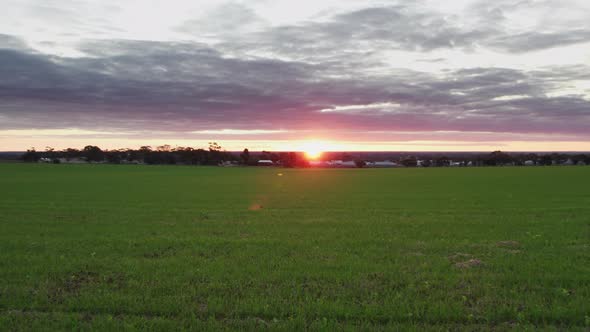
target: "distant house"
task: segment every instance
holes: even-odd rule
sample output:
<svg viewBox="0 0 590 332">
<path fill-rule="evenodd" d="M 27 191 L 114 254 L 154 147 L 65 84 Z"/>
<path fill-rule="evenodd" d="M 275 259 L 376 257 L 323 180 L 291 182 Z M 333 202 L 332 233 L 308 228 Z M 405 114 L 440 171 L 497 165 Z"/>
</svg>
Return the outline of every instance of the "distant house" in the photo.
<svg viewBox="0 0 590 332">
<path fill-rule="evenodd" d="M 341 167 L 357 167 L 355 162 L 353 161 L 344 161 L 338 166 Z"/>
<path fill-rule="evenodd" d="M 59 162 L 62 163 L 68 163 L 77 164 L 86 163 L 88 162 L 84 159 L 80 158 L 58 158 Z"/>
<path fill-rule="evenodd" d="M 534 166 L 536 165 L 535 161 L 531 160 L 528 160 L 524 162 L 524 166 Z"/>
<path fill-rule="evenodd" d="M 143 162 L 133 159 L 135 160 L 121 160 L 120 164 L 143 164 Z"/>
<path fill-rule="evenodd" d="M 574 163 L 572 159 L 567 159 L 566 161 L 562 163 L 562 165 L 569 166 L 574 165 Z"/>
<path fill-rule="evenodd" d="M 385 161 L 378 161 L 368 164 L 369 167 L 397 167 L 398 165 L 398 164 L 392 161 L 387 160 Z"/>
<path fill-rule="evenodd" d="M 259 160 L 257 163 L 258 166 L 273 166 L 274 164 L 272 160 L 266 160 L 262 159 L 264 160 Z"/>
<path fill-rule="evenodd" d="M 329 167 L 338 167 L 342 168 L 353 167 L 357 167 L 354 161 L 348 161 L 336 160 L 332 160 L 330 161 L 329 161 L 325 164 Z"/>
<path fill-rule="evenodd" d="M 231 161 L 222 161 L 219 165 L 219 166 L 224 167 L 233 167 L 238 165 L 237 162 Z"/>
<path fill-rule="evenodd" d="M 308 162 L 311 167 L 324 167 L 329 165 L 326 162 L 318 160 L 312 160 Z"/>
</svg>

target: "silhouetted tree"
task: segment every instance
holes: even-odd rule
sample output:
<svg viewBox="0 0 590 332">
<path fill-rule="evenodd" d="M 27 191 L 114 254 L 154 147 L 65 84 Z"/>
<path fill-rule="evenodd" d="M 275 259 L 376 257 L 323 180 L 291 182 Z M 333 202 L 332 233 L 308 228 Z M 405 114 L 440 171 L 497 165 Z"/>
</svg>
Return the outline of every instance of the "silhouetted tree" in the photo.
<svg viewBox="0 0 590 332">
<path fill-rule="evenodd" d="M 26 152 L 22 157 L 23 161 L 28 162 L 38 162 L 41 157 L 39 153 L 36 151 L 34 147 L 31 147 L 33 148 L 27 150 Z"/>
<path fill-rule="evenodd" d="M 222 148 L 218 143 L 214 142 L 209 142 L 209 152 L 206 164 L 213 165 L 218 165 L 222 162 L 224 161 L 224 153 L 222 153 Z"/>
<path fill-rule="evenodd" d="M 432 166 L 432 162 L 431 161 L 427 159 L 428 160 L 423 160 L 421 166 L 424 167 L 428 167 Z"/>
<path fill-rule="evenodd" d="M 354 162 L 357 168 L 362 168 L 366 166 L 366 162 L 365 161 L 360 159 L 356 159 Z"/>
<path fill-rule="evenodd" d="M 89 146 L 84 147 L 83 151 L 83 155 L 86 159 L 86 160 L 90 162 L 94 161 L 96 162 L 103 161 L 104 159 L 104 154 L 102 150 L 97 146 L 87 145 Z"/>
<path fill-rule="evenodd" d="M 213 152 L 214 151 L 219 152 L 223 149 L 222 148 L 218 143 L 214 142 L 209 142 L 209 151 Z"/>
<path fill-rule="evenodd" d="M 550 155 L 544 155 L 539 158 L 539 164 L 544 166 L 548 166 L 552 165 L 552 159 Z"/>
<path fill-rule="evenodd" d="M 402 158 L 400 161 L 401 164 L 406 167 L 416 167 L 417 165 L 417 158 L 414 156 L 409 156 Z"/>
<path fill-rule="evenodd" d="M 250 154 L 248 149 L 246 147 L 240 155 L 241 160 L 243 165 L 248 165 L 250 160 Z"/>
<path fill-rule="evenodd" d="M 435 163 L 437 167 L 443 167 L 450 166 L 450 159 L 446 156 L 441 156 L 435 160 Z"/>
<path fill-rule="evenodd" d="M 171 150 L 171 146 L 167 144 L 165 145 L 159 146 L 155 149 L 159 152 L 170 152 Z"/>
<path fill-rule="evenodd" d="M 501 151 L 495 151 L 491 153 L 490 153 L 485 160 L 484 163 L 489 166 L 499 166 L 508 164 L 512 162 L 513 160 L 511 156 Z"/>
<path fill-rule="evenodd" d="M 304 158 L 300 158 L 300 153 L 292 152 L 286 152 L 280 154 L 280 162 L 282 166 L 291 168 L 292 167 L 309 167 L 309 162 Z"/>
</svg>

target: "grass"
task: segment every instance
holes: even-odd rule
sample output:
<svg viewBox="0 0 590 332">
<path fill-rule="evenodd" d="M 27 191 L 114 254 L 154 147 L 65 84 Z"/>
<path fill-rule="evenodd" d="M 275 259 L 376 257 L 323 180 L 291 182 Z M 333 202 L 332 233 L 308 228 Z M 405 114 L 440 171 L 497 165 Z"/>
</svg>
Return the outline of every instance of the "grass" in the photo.
<svg viewBox="0 0 590 332">
<path fill-rule="evenodd" d="M 94 329 L 161 330 L 262 330 L 420 330 L 590 329 L 590 167 L 419 169 L 324 169 L 227 168 L 144 166 L 0 164 L 0 330 Z"/>
</svg>

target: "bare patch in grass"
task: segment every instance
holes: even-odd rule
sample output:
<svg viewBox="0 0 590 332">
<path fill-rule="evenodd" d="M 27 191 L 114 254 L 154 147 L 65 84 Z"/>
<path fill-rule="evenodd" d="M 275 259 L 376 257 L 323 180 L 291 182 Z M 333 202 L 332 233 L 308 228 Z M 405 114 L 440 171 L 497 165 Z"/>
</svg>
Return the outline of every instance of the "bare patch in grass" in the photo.
<svg viewBox="0 0 590 332">
<path fill-rule="evenodd" d="M 483 265 L 483 263 L 481 260 L 477 259 L 469 259 L 469 260 L 461 262 L 455 263 L 455 267 L 463 269 L 478 267 Z"/>
<path fill-rule="evenodd" d="M 83 270 L 68 274 L 59 279 L 49 287 L 47 295 L 51 303 L 61 303 L 67 296 L 76 296 L 87 286 L 103 284 L 115 289 L 122 289 L 126 284 L 126 278 L 124 274 L 120 273 L 114 273 L 103 276 L 101 276 L 96 272 Z"/>
<path fill-rule="evenodd" d="M 126 284 L 127 280 L 124 274 L 118 272 L 105 276 L 104 281 L 105 283 L 117 289 L 122 289 Z"/>
<path fill-rule="evenodd" d="M 506 241 L 500 241 L 496 243 L 496 246 L 501 248 L 516 249 L 521 247 L 521 245 L 518 241 L 508 240 Z"/>
<path fill-rule="evenodd" d="M 254 203 L 249 206 L 248 210 L 253 211 L 257 211 L 262 209 L 264 207 L 260 204 Z"/>
<path fill-rule="evenodd" d="M 143 257 L 153 259 L 174 255 L 176 251 L 173 247 L 169 246 L 164 248 L 163 248 L 150 252 L 144 253 Z"/>
<path fill-rule="evenodd" d="M 50 288 L 48 292 L 48 296 L 50 301 L 54 303 L 61 303 L 66 296 L 77 295 L 83 287 L 89 284 L 97 283 L 99 279 L 99 275 L 97 272 L 87 271 L 82 270 L 77 272 L 72 273 L 66 276 L 57 282 L 57 284 Z"/>
<path fill-rule="evenodd" d="M 456 253 L 454 254 L 449 256 L 448 258 L 451 262 L 455 262 L 462 261 L 468 259 L 472 257 L 472 255 L 464 253 Z"/>
</svg>

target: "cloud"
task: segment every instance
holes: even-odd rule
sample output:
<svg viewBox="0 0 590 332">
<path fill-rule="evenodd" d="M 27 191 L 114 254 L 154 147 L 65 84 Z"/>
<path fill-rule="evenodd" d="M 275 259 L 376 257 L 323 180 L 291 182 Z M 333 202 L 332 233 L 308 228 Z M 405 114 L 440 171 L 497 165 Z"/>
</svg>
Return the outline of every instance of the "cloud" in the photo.
<svg viewBox="0 0 590 332">
<path fill-rule="evenodd" d="M 242 4 L 234 3 L 224 3 L 209 10 L 205 16 L 197 19 L 192 19 L 181 24 L 177 29 L 178 31 L 193 34 L 198 34 L 201 38 L 205 37 L 214 38 L 223 38 L 230 34 L 242 34 L 246 32 L 252 32 L 262 28 L 267 23 L 264 19 L 257 15 L 253 9 Z"/>
<path fill-rule="evenodd" d="M 473 27 L 464 27 L 453 19 L 414 5 L 397 5 L 365 8 L 349 12 L 337 14 L 324 21 L 306 21 L 295 25 L 271 26 L 249 34 L 242 34 L 219 43 L 219 47 L 225 51 L 241 54 L 268 54 L 293 60 L 319 61 L 334 58 L 343 59 L 351 55 L 356 56 L 370 57 L 385 49 L 426 52 L 438 49 L 453 48 L 473 48 L 479 40 L 490 37 L 493 31 L 487 28 Z"/>
<path fill-rule="evenodd" d="M 222 129 L 220 130 L 207 130 L 193 131 L 189 133 L 193 134 L 216 135 L 260 135 L 271 134 L 286 133 L 289 131 L 283 130 L 272 130 L 250 129 Z"/>
<path fill-rule="evenodd" d="M 590 43 L 590 29 L 576 29 L 574 30 L 570 30 L 554 32 L 533 32 L 529 31 L 515 35 L 508 35 L 499 37 L 494 39 L 489 42 L 490 46 L 495 47 L 508 52 L 517 53 L 522 53 L 535 51 L 582 43 Z"/>
<path fill-rule="evenodd" d="M 0 34 L 0 50 L 27 50 L 28 48 L 24 42 L 20 39 L 16 37 L 8 35 L 2 34 Z"/>
<path fill-rule="evenodd" d="M 227 128 L 228 121 L 239 125 L 240 130 L 263 130 L 269 134 L 278 130 L 328 129 L 333 126 L 349 130 L 442 130 L 536 132 L 586 132 L 584 124 L 590 115 L 589 101 L 583 96 L 547 97 L 549 93 L 574 72 L 588 73 L 588 67 L 548 69 L 531 72 L 502 68 L 476 68 L 451 71 L 442 76 L 405 70 L 389 71 L 388 75 L 360 77 L 332 77 L 334 67 L 341 69 L 340 65 L 291 62 L 275 60 L 226 58 L 220 52 L 200 44 L 145 42 L 102 42 L 87 45 L 87 50 L 100 49 L 101 57 L 74 59 L 57 57 L 11 50 L 0 50 L 0 99 L 1 113 L 10 119 L 1 125 L 5 129 L 21 127 L 37 122 L 49 128 L 65 121 L 71 126 L 90 129 L 100 122 L 103 126 L 133 130 L 140 127 L 184 131 L 218 131 Z M 516 95 L 524 98 L 509 98 Z"/>
<path fill-rule="evenodd" d="M 370 1 L 340 7 L 277 25 L 272 17 L 265 17 L 253 4 L 231 2 L 209 6 L 193 18 L 177 21 L 155 38 L 110 22 L 84 22 L 85 6 L 73 8 L 81 16 L 66 24 L 87 25 L 81 32 L 99 30 L 101 39 L 72 38 L 76 41 L 68 45 L 60 32 L 54 38 L 0 35 L 0 130 L 61 129 L 120 131 L 130 133 L 144 131 L 198 135 L 281 137 L 293 138 L 302 133 L 341 131 L 350 133 L 403 132 L 483 132 L 537 135 L 548 134 L 588 137 L 586 125 L 590 120 L 590 91 L 583 88 L 590 79 L 590 67 L 584 61 L 560 62 L 542 52 L 574 46 L 583 48 L 590 39 L 590 27 L 583 19 L 587 14 L 574 12 L 571 26 L 547 13 L 557 9 L 555 1 L 471 1 L 465 7 L 437 6 L 427 0 L 412 2 L 393 1 L 385 5 Z M 39 13 L 52 28 L 65 12 L 56 2 Z M 77 51 L 66 56 L 44 50 L 43 45 L 49 49 L 70 48 Z M 108 38 L 109 28 L 117 32 Z M 577 3 L 569 11 L 581 8 Z M 530 58 L 531 65 L 521 65 Z M 129 35 L 142 38 L 120 38 Z"/>
<path fill-rule="evenodd" d="M 387 102 L 385 103 L 378 103 L 363 105 L 353 105 L 335 106 L 319 110 L 319 112 L 324 113 L 329 113 L 327 112 L 336 113 L 355 113 L 367 111 L 392 112 L 391 111 L 400 107 L 400 104 Z"/>
</svg>

